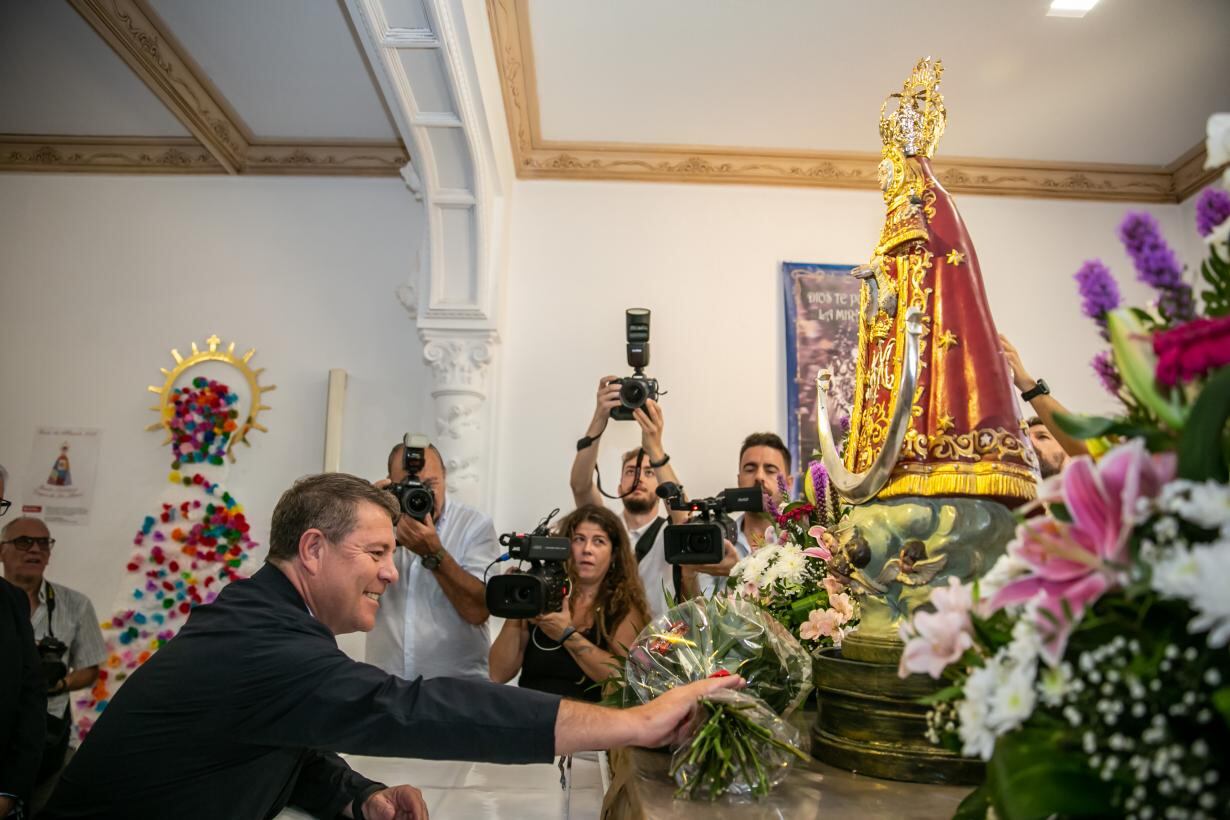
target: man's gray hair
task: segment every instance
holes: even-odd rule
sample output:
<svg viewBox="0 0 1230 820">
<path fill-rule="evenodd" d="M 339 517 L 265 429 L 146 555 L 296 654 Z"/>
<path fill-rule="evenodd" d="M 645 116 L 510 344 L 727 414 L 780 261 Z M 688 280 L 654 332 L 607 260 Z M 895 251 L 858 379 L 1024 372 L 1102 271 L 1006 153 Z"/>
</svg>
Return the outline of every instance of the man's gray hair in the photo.
<svg viewBox="0 0 1230 820">
<path fill-rule="evenodd" d="M 6 522 L 0 532 L 0 540 L 8 540 L 9 534 L 19 523 L 31 521 L 36 522 L 46 530 L 49 534 L 50 531 L 43 519 L 33 516 L 20 516 Z"/>
<path fill-rule="evenodd" d="M 268 560 L 274 562 L 291 560 L 297 555 L 300 536 L 309 529 L 319 529 L 330 542 L 338 543 L 356 528 L 358 505 L 364 502 L 373 504 L 388 514 L 395 525 L 401 509 L 392 495 L 361 478 L 341 473 L 326 473 L 301 478 L 282 495 L 276 506 L 272 517 Z"/>
</svg>

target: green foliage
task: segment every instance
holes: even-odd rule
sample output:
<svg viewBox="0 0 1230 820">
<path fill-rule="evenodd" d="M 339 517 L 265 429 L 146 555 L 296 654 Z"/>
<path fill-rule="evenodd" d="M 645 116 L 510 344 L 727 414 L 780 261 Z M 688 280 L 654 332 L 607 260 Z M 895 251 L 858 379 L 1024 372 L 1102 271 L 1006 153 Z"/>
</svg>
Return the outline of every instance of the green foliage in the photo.
<svg viewBox="0 0 1230 820">
<path fill-rule="evenodd" d="M 1174 449 L 1174 438 L 1172 434 L 1157 427 L 1156 422 L 1146 418 L 1112 418 L 1080 415 L 1057 412 L 1054 416 L 1056 422 L 1063 431 L 1075 438 L 1083 440 L 1112 436 L 1120 436 L 1126 438 L 1144 438 L 1149 449 L 1154 452 L 1168 451 Z"/>
<path fill-rule="evenodd" d="M 1194 481 L 1214 480 L 1225 483 L 1228 478 L 1226 439 L 1227 422 L 1230 418 L 1230 367 L 1224 367 L 1210 376 L 1191 409 L 1178 446 L 1178 473 L 1180 477 Z"/>
<path fill-rule="evenodd" d="M 1104 782 L 1089 768 L 1081 755 L 1056 753 L 1064 747 L 1072 745 L 1065 729 L 1022 728 L 1001 737 L 988 764 L 986 788 L 997 816 L 1003 820 L 1020 820 L 1053 816 L 1072 817 L 1105 816 L 1113 795 L 1113 783 Z"/>
<path fill-rule="evenodd" d="M 1202 264 L 1201 275 L 1210 288 L 1201 292 L 1200 296 L 1203 303 L 1205 316 L 1218 317 L 1230 314 L 1230 256 L 1224 259 L 1220 255 L 1214 245 L 1209 256 Z"/>
</svg>

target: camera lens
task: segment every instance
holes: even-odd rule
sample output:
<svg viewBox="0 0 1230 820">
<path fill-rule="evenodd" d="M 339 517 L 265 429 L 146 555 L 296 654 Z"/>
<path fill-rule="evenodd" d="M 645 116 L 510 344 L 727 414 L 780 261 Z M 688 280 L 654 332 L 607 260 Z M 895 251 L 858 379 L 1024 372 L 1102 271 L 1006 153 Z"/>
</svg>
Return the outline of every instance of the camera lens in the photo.
<svg viewBox="0 0 1230 820">
<path fill-rule="evenodd" d="M 423 520 L 433 511 L 434 499 L 431 492 L 424 488 L 418 487 L 407 490 L 401 499 L 403 508 L 406 513 L 416 519 Z"/>
<path fill-rule="evenodd" d="M 634 409 L 644 406 L 648 396 L 646 386 L 643 382 L 633 379 L 626 379 L 621 386 L 620 391 L 620 399 L 623 406 Z"/>
<path fill-rule="evenodd" d="M 512 602 L 518 604 L 527 604 L 532 603 L 533 595 L 533 591 L 531 587 L 523 585 L 514 588 L 512 591 Z"/>
</svg>

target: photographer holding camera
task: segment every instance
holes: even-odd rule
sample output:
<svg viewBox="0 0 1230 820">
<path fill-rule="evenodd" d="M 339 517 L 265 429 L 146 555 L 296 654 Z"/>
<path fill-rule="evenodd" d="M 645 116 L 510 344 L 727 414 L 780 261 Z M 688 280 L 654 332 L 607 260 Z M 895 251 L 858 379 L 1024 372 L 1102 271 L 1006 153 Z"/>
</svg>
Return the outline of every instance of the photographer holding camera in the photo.
<svg viewBox="0 0 1230 820">
<path fill-rule="evenodd" d="M 400 578 L 386 589 L 375 625 L 366 637 L 365 661 L 404 679 L 454 677 L 487 680 L 490 641 L 483 572 L 501 553 L 490 517 L 447 496 L 445 464 L 438 450 L 423 437 L 409 436 L 389 454 L 388 479 L 376 483 L 397 495 L 402 512 L 396 523 L 397 550 L 394 559 Z"/>
<path fill-rule="evenodd" d="M 630 413 L 642 430 L 642 447 L 623 454 L 617 494 L 623 505 L 621 518 L 632 546 L 652 619 L 666 612 L 666 595 L 674 600 L 680 591 L 674 587 L 672 569 L 665 560 L 663 549 L 663 531 L 668 519 L 658 515 L 661 503 L 655 491 L 661 482 L 679 482 L 662 442 L 664 424 L 662 410 L 655 400 L 647 399 L 643 405 Z M 594 413 L 585 436 L 578 443 L 578 451 L 571 468 L 570 483 L 574 500 L 578 508 L 588 505 L 603 506 L 602 495 L 595 484 L 594 475 L 599 453 L 599 440 L 612 416 L 612 411 L 621 407 L 621 382 L 614 376 L 604 376 L 599 383 Z M 679 524 L 687 518 L 685 512 L 671 515 Z"/>
<path fill-rule="evenodd" d="M 6 580 L 24 591 L 29 601 L 33 634 L 36 639 L 47 697 L 47 732 L 32 805 L 36 813 L 54 785 L 54 777 L 64 765 L 72 726 L 68 692 L 89 688 L 98 677 L 99 666 L 106 658 L 106 650 L 97 616 L 90 600 L 83 594 L 44 578 L 55 542 L 45 524 L 37 518 L 21 517 L 8 523 L 0 533 L 0 559 Z"/>
<path fill-rule="evenodd" d="M 611 677 L 622 657 L 622 648 L 631 645 L 648 619 L 648 607 L 637 575 L 636 564 L 624 525 L 614 513 L 599 505 L 583 505 L 562 520 L 556 531 L 570 542 L 570 554 L 565 564 L 569 581 L 559 609 L 526 619 L 508 618 L 490 651 L 491 680 L 504 684 L 520 671 L 519 686 L 596 703 L 601 697 L 601 685 Z"/>
</svg>

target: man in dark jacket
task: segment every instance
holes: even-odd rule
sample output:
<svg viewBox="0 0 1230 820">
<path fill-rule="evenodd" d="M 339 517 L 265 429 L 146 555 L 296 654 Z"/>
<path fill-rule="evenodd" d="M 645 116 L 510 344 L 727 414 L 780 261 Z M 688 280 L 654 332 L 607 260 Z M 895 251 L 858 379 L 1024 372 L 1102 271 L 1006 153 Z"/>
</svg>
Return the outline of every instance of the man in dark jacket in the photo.
<svg viewBox="0 0 1230 820">
<path fill-rule="evenodd" d="M 372 628 L 384 589 L 396 580 L 394 522 L 399 511 L 392 496 L 351 475 L 327 474 L 302 479 L 283 495 L 273 514 L 268 563 L 250 579 L 229 585 L 214 603 L 195 609 L 180 633 L 136 672 L 117 693 L 62 776 L 46 815 L 53 818 L 267 818 L 289 803 L 321 817 L 335 817 L 348 808 L 353 816 L 370 818 L 427 817 L 421 794 L 410 785 L 389 788 L 353 772 L 337 753 L 512 763 L 548 762 L 557 754 L 629 744 L 661 745 L 681 733 L 697 699 L 725 682 L 721 678 L 679 688 L 648 705 L 628 710 L 609 710 L 518 688 L 447 678 L 407 681 L 346 657 L 333 636 Z"/>
<path fill-rule="evenodd" d="M 23 810 L 32 792 L 45 740 L 46 685 L 41 672 L 41 665 L 33 636 L 27 595 L 0 577 L 0 818 Z M 0 465 L 0 517 L 7 512 L 10 502 L 4 498 L 8 473 Z"/>
</svg>

